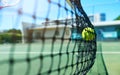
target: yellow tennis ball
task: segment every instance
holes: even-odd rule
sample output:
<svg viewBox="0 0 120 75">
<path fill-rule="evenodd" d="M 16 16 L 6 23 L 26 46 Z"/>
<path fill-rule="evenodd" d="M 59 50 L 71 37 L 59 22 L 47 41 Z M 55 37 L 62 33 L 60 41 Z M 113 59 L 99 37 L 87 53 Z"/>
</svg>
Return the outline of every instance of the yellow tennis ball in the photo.
<svg viewBox="0 0 120 75">
<path fill-rule="evenodd" d="M 94 29 L 90 28 L 91 27 L 87 27 L 83 29 L 82 34 L 82 38 L 87 41 L 90 41 L 94 39 L 95 37 L 95 33 Z"/>
</svg>

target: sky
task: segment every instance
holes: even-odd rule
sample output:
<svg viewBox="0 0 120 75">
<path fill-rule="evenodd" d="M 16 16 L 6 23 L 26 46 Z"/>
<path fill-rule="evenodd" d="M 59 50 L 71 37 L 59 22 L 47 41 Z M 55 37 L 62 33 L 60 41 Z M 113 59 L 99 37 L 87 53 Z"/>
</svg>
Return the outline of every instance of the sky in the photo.
<svg viewBox="0 0 120 75">
<path fill-rule="evenodd" d="M 8 29 L 12 28 L 16 28 L 21 29 L 22 27 L 22 22 L 27 22 L 39 24 L 44 21 L 45 21 L 45 18 L 48 18 L 52 20 L 55 19 L 62 19 L 67 17 L 71 17 L 71 13 L 69 12 L 67 12 L 63 9 L 65 8 L 59 8 L 56 4 L 52 3 L 53 4 L 48 3 L 48 0 L 21 0 L 20 3 L 15 6 L 3 8 L 4 9 L 0 9 L 0 30 Z M 83 8 L 87 14 L 88 15 L 100 13 L 105 13 L 106 15 L 106 21 L 111 21 L 115 19 L 116 17 L 120 15 L 120 0 L 81 0 Z M 51 0 L 54 2 L 58 3 L 58 2 L 63 6 L 67 5 L 66 6 L 67 8 L 71 10 L 70 6 L 67 6 L 69 5 L 65 3 L 65 0 Z M 22 9 L 22 11 L 24 14 L 18 16 L 17 12 L 15 12 L 19 9 L 18 8 Z M 35 20 L 31 17 L 32 16 L 28 14 L 37 14 L 35 15 L 40 19 Z M 25 14 L 26 12 L 27 14 Z"/>
<path fill-rule="evenodd" d="M 88 15 L 91 14 L 101 13 L 105 13 L 106 15 L 106 21 L 110 21 L 114 19 L 118 16 L 120 15 L 120 0 L 82 0 L 83 7 L 84 9 Z"/>
</svg>

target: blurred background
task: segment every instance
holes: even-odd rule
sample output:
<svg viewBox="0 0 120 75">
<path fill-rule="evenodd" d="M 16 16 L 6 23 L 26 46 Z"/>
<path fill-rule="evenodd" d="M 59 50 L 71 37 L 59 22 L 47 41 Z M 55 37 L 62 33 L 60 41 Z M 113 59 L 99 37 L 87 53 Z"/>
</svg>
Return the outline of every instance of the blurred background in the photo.
<svg viewBox="0 0 120 75">
<path fill-rule="evenodd" d="M 119 47 L 120 41 L 120 0 L 82 0 L 82 4 L 83 8 L 87 14 L 90 20 L 95 27 L 95 29 L 97 33 L 97 46 L 98 46 L 95 64 L 88 74 L 89 75 L 120 75 L 120 59 L 119 61 L 120 53 L 120 45 Z M 0 43 L 2 44 L 11 43 L 15 42 L 20 43 L 22 42 L 22 36 L 23 31 L 22 22 L 34 23 L 35 22 L 36 24 L 40 24 L 44 22 L 47 16 L 48 17 L 45 12 L 48 11 L 46 8 L 50 8 L 49 7 L 46 1 L 39 2 L 43 4 L 40 5 L 43 5 L 45 9 L 43 9 L 43 7 L 39 7 L 42 9 L 37 9 L 37 11 L 41 11 L 42 12 L 41 14 L 33 12 L 34 9 L 36 9 L 31 6 L 33 5 L 34 7 L 34 2 L 33 4 L 31 3 L 35 1 L 33 0 L 31 0 L 31 2 L 28 0 L 22 0 L 19 4 L 13 7 L 10 7 L 2 9 L 0 7 L 0 36 L 5 37 L 3 41 L 1 37 L 0 38 Z M 57 9 L 59 9 L 60 8 L 57 8 L 53 5 L 51 8 L 51 15 L 49 15 L 50 19 L 52 20 L 59 19 L 61 20 L 67 17 L 67 18 L 71 18 L 71 14 L 68 12 L 66 15 L 66 11 L 63 11 L 65 9 L 60 9 L 62 11 L 59 11 Z M 41 17 L 43 18 L 39 17 L 38 18 L 42 19 L 40 21 L 36 19 L 37 20 L 32 19 L 34 18 L 34 15 L 31 16 L 31 18 L 29 18 L 25 16 L 23 18 L 23 16 L 21 17 L 22 12 L 25 12 L 26 15 L 26 12 L 28 17 L 30 15 L 28 14 L 35 13 L 36 15 L 37 16 L 43 16 Z M 7 33 L 13 33 L 15 32 L 17 33 L 16 38 L 17 39 L 12 40 L 11 41 L 12 37 L 9 37 Z M 53 13 L 57 13 L 59 12 L 63 14 L 59 14 L 59 17 L 55 17 L 54 15 L 58 15 Z M 64 5 L 65 0 L 61 1 L 61 5 L 63 3 Z M 21 6 L 22 4 L 22 2 L 27 4 L 23 4 L 23 6 Z M 17 10 L 19 12 L 14 12 Z M 66 8 L 70 8 L 69 6 Z M 57 10 L 58 11 L 55 11 L 53 10 Z M 10 11 L 12 12 L 7 12 Z M 10 34 L 12 35 L 14 34 Z M 20 16 L 17 16 L 18 15 Z"/>
</svg>

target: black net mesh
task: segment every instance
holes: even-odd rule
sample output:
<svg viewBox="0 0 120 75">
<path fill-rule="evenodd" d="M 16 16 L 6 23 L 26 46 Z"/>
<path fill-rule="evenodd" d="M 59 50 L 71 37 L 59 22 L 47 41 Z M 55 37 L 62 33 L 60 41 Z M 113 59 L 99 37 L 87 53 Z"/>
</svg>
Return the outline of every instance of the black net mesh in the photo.
<svg viewBox="0 0 120 75">
<path fill-rule="evenodd" d="M 0 75 L 85 75 L 90 69 L 94 63 L 95 56 L 96 52 L 96 38 L 90 41 L 88 41 L 84 40 L 81 36 L 82 30 L 87 27 L 90 27 L 94 29 L 93 25 L 90 22 L 87 16 L 83 10 L 82 8 L 79 0 L 70 0 L 72 1 L 66 0 L 21 0 L 17 5 L 3 8 L 1 3 L 0 12 L 0 27 L 2 32 L 0 32 Z M 20 31 L 22 32 L 17 32 L 18 29 L 22 30 Z M 8 28 L 12 28 L 12 30 L 7 30 Z M 7 29 L 3 32 L 2 29 Z M 6 27 L 5 24 L 9 24 Z"/>
</svg>

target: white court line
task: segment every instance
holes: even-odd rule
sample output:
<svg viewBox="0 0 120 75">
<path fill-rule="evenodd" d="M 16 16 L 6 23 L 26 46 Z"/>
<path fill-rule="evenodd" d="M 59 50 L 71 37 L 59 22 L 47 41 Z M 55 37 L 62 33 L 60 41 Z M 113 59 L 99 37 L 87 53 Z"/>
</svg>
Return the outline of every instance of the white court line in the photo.
<svg viewBox="0 0 120 75">
<path fill-rule="evenodd" d="M 97 54 L 102 54 L 100 53 L 105 54 L 120 54 L 120 52 L 97 52 Z"/>
<path fill-rule="evenodd" d="M 13 55 L 14 54 L 54 54 L 61 53 L 59 52 L 12 52 Z M 0 52 L 0 54 L 10 54 L 11 52 Z M 67 52 L 60 52 L 62 53 L 66 53 Z M 69 52 L 69 54 L 70 54 L 70 53 Z"/>
<path fill-rule="evenodd" d="M 14 52 L 11 54 L 51 54 L 51 52 Z M 105 54 L 120 54 L 120 52 L 95 52 L 98 54 L 102 54 L 100 53 Z M 10 54 L 12 52 L 0 52 L 0 54 Z M 60 52 L 52 52 L 52 54 L 56 54 Z M 61 53 L 65 53 L 67 52 L 63 52 Z M 69 54 L 73 54 L 71 53 L 73 52 L 69 53 Z"/>
</svg>

